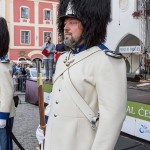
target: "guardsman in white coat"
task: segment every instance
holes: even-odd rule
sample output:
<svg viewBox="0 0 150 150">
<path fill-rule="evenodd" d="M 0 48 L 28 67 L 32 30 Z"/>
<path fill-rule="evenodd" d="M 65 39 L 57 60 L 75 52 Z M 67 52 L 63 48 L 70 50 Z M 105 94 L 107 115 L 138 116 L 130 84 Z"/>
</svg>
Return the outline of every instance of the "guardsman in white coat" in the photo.
<svg viewBox="0 0 150 150">
<path fill-rule="evenodd" d="M 60 0 L 58 16 L 58 27 L 59 31 L 64 37 L 64 43 L 68 49 L 68 51 L 60 57 L 57 63 L 53 84 L 52 96 L 50 103 L 46 109 L 46 118 L 48 119 L 46 128 L 45 143 L 45 150 L 113 150 L 119 136 L 122 125 L 126 115 L 127 92 L 126 83 L 126 67 L 125 62 L 121 55 L 111 51 L 103 44 L 105 41 L 107 26 L 110 20 L 111 4 L 111 0 Z"/>
<path fill-rule="evenodd" d="M 13 94 L 14 90 L 13 85 L 13 81 L 11 73 L 12 68 L 9 62 L 9 60 L 4 60 L 6 59 L 5 56 L 8 52 L 9 46 L 9 34 L 7 24 L 5 19 L 1 17 L 0 18 L 0 150 L 11 150 L 13 149 L 12 144 L 12 140 L 8 134 L 6 130 L 6 125 L 7 123 L 11 130 L 12 129 L 14 114 L 15 116 L 15 107 L 13 99 Z"/>
</svg>

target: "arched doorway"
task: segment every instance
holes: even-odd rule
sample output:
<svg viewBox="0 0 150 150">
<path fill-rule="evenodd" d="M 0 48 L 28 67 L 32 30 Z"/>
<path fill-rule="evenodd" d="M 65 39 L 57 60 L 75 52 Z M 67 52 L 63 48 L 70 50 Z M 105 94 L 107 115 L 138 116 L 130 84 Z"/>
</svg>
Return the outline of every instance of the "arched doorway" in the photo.
<svg viewBox="0 0 150 150">
<path fill-rule="evenodd" d="M 126 67 L 126 72 L 129 73 L 130 71 L 130 64 L 128 60 L 129 59 L 125 59 Z"/>
<path fill-rule="evenodd" d="M 26 59 L 27 61 L 31 61 L 31 59 L 27 58 Z"/>
<path fill-rule="evenodd" d="M 19 61 L 26 61 L 26 59 L 24 58 L 19 58 Z"/>
<path fill-rule="evenodd" d="M 41 58 L 36 58 L 32 59 L 32 61 L 33 67 L 37 67 L 37 62 L 41 62 L 40 63 L 41 68 L 43 68 L 43 63 Z"/>
<path fill-rule="evenodd" d="M 141 56 L 138 52 L 137 54 L 135 50 L 134 52 L 134 48 L 133 49 L 133 51 L 126 52 L 122 53 L 125 58 L 126 65 L 127 69 L 127 73 L 136 73 L 136 72 L 139 68 L 141 64 Z M 136 48 L 138 46 L 140 46 L 141 41 L 135 36 L 131 34 L 128 34 L 124 36 L 119 43 L 116 49 L 116 51 L 120 52 L 119 49 L 121 47 L 135 47 Z"/>
</svg>

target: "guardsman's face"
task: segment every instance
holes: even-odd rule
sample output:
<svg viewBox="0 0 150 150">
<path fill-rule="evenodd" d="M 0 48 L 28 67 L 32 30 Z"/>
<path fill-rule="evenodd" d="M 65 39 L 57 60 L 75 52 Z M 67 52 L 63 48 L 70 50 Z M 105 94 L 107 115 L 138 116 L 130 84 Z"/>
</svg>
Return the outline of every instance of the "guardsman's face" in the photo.
<svg viewBox="0 0 150 150">
<path fill-rule="evenodd" d="M 80 38 L 82 34 L 83 30 L 83 27 L 81 21 L 77 20 L 79 19 L 71 18 L 66 18 L 64 22 L 64 40 L 65 38 L 64 42 L 65 44 L 65 40 L 71 40 L 72 44 L 73 45 L 77 43 Z"/>
</svg>

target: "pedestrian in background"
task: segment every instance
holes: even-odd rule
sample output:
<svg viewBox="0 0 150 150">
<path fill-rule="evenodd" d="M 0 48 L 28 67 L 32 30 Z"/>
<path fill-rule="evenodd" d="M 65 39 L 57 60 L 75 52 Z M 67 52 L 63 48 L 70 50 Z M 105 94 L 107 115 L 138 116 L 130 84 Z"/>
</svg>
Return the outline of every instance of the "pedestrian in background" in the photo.
<svg viewBox="0 0 150 150">
<path fill-rule="evenodd" d="M 51 42 L 51 37 L 49 36 L 48 35 L 46 40 L 48 41 L 42 46 L 42 51 L 46 49 L 50 54 L 48 55 L 50 56 L 47 56 L 43 55 L 44 64 L 46 73 L 46 80 L 44 81 L 48 82 L 48 81 L 52 82 L 53 72 L 54 58 L 55 49 L 55 45 Z"/>
<path fill-rule="evenodd" d="M 10 128 L 12 130 L 13 123 L 13 119 L 15 114 L 15 107 L 13 99 L 13 95 L 14 89 L 13 85 L 12 72 L 12 68 L 8 60 L 1 60 L 0 65 L 0 150 L 12 150 L 13 148 L 12 144 L 12 140 L 9 135 L 6 129 L 6 123 Z M 9 37 L 9 33 L 6 21 L 4 18 L 0 17 L 0 58 L 4 58 L 5 56 L 8 52 L 9 46 L 9 41 L 10 41 Z"/>
<path fill-rule="evenodd" d="M 18 72 L 15 72 L 13 75 L 13 79 L 14 91 L 15 93 L 18 89 Z"/>
<path fill-rule="evenodd" d="M 54 56 L 54 74 L 55 72 L 56 64 L 60 56 L 61 55 L 66 52 L 66 50 L 65 45 L 62 40 L 62 36 L 60 33 L 58 36 L 58 44 L 56 44 L 56 50 Z"/>
<path fill-rule="evenodd" d="M 14 62 L 12 62 L 12 77 L 14 73 L 17 72 L 17 64 Z"/>
<path fill-rule="evenodd" d="M 45 150 L 113 150 L 117 142 L 126 113 L 127 95 L 126 65 L 122 55 L 111 51 L 103 44 L 105 42 L 107 27 L 110 20 L 111 8 L 111 0 L 60 0 L 60 4 L 58 10 L 58 28 L 60 33 L 63 34 L 64 40 L 64 44 L 69 48 L 67 52 L 60 56 L 56 65 L 52 94 L 53 94 L 50 104 L 46 107 L 46 117 L 48 120 L 46 127 L 45 144 Z"/>
<path fill-rule="evenodd" d="M 55 58 L 55 63 L 57 63 L 57 61 L 61 54 L 62 54 L 66 51 L 65 46 L 65 45 L 62 40 L 62 36 L 60 33 L 58 36 L 58 44 L 56 44 L 56 49 L 55 56 L 54 60 Z"/>
<path fill-rule="evenodd" d="M 25 75 L 26 77 L 26 69 L 24 64 L 21 64 L 20 71 L 24 77 Z"/>
</svg>

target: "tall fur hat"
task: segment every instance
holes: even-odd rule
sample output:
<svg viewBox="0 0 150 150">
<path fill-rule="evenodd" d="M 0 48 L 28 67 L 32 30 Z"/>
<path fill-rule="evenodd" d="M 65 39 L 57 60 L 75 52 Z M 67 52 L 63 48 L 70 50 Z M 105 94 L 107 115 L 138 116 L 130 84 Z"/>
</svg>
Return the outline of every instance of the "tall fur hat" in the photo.
<svg viewBox="0 0 150 150">
<path fill-rule="evenodd" d="M 84 28 L 83 35 L 82 33 L 82 38 L 85 42 L 85 44 L 87 47 L 88 48 L 97 45 L 97 44 L 105 42 L 106 34 L 107 30 L 107 26 L 110 20 L 111 8 L 111 0 L 60 0 L 60 2 L 58 10 L 58 28 L 59 32 L 63 35 L 64 29 L 64 19 L 70 17 L 79 19 L 81 21 Z"/>
<path fill-rule="evenodd" d="M 4 56 L 8 53 L 9 45 L 9 41 L 10 41 L 8 28 L 7 23 L 7 21 L 2 17 L 0 17 L 0 57 L 6 57 Z"/>
</svg>

